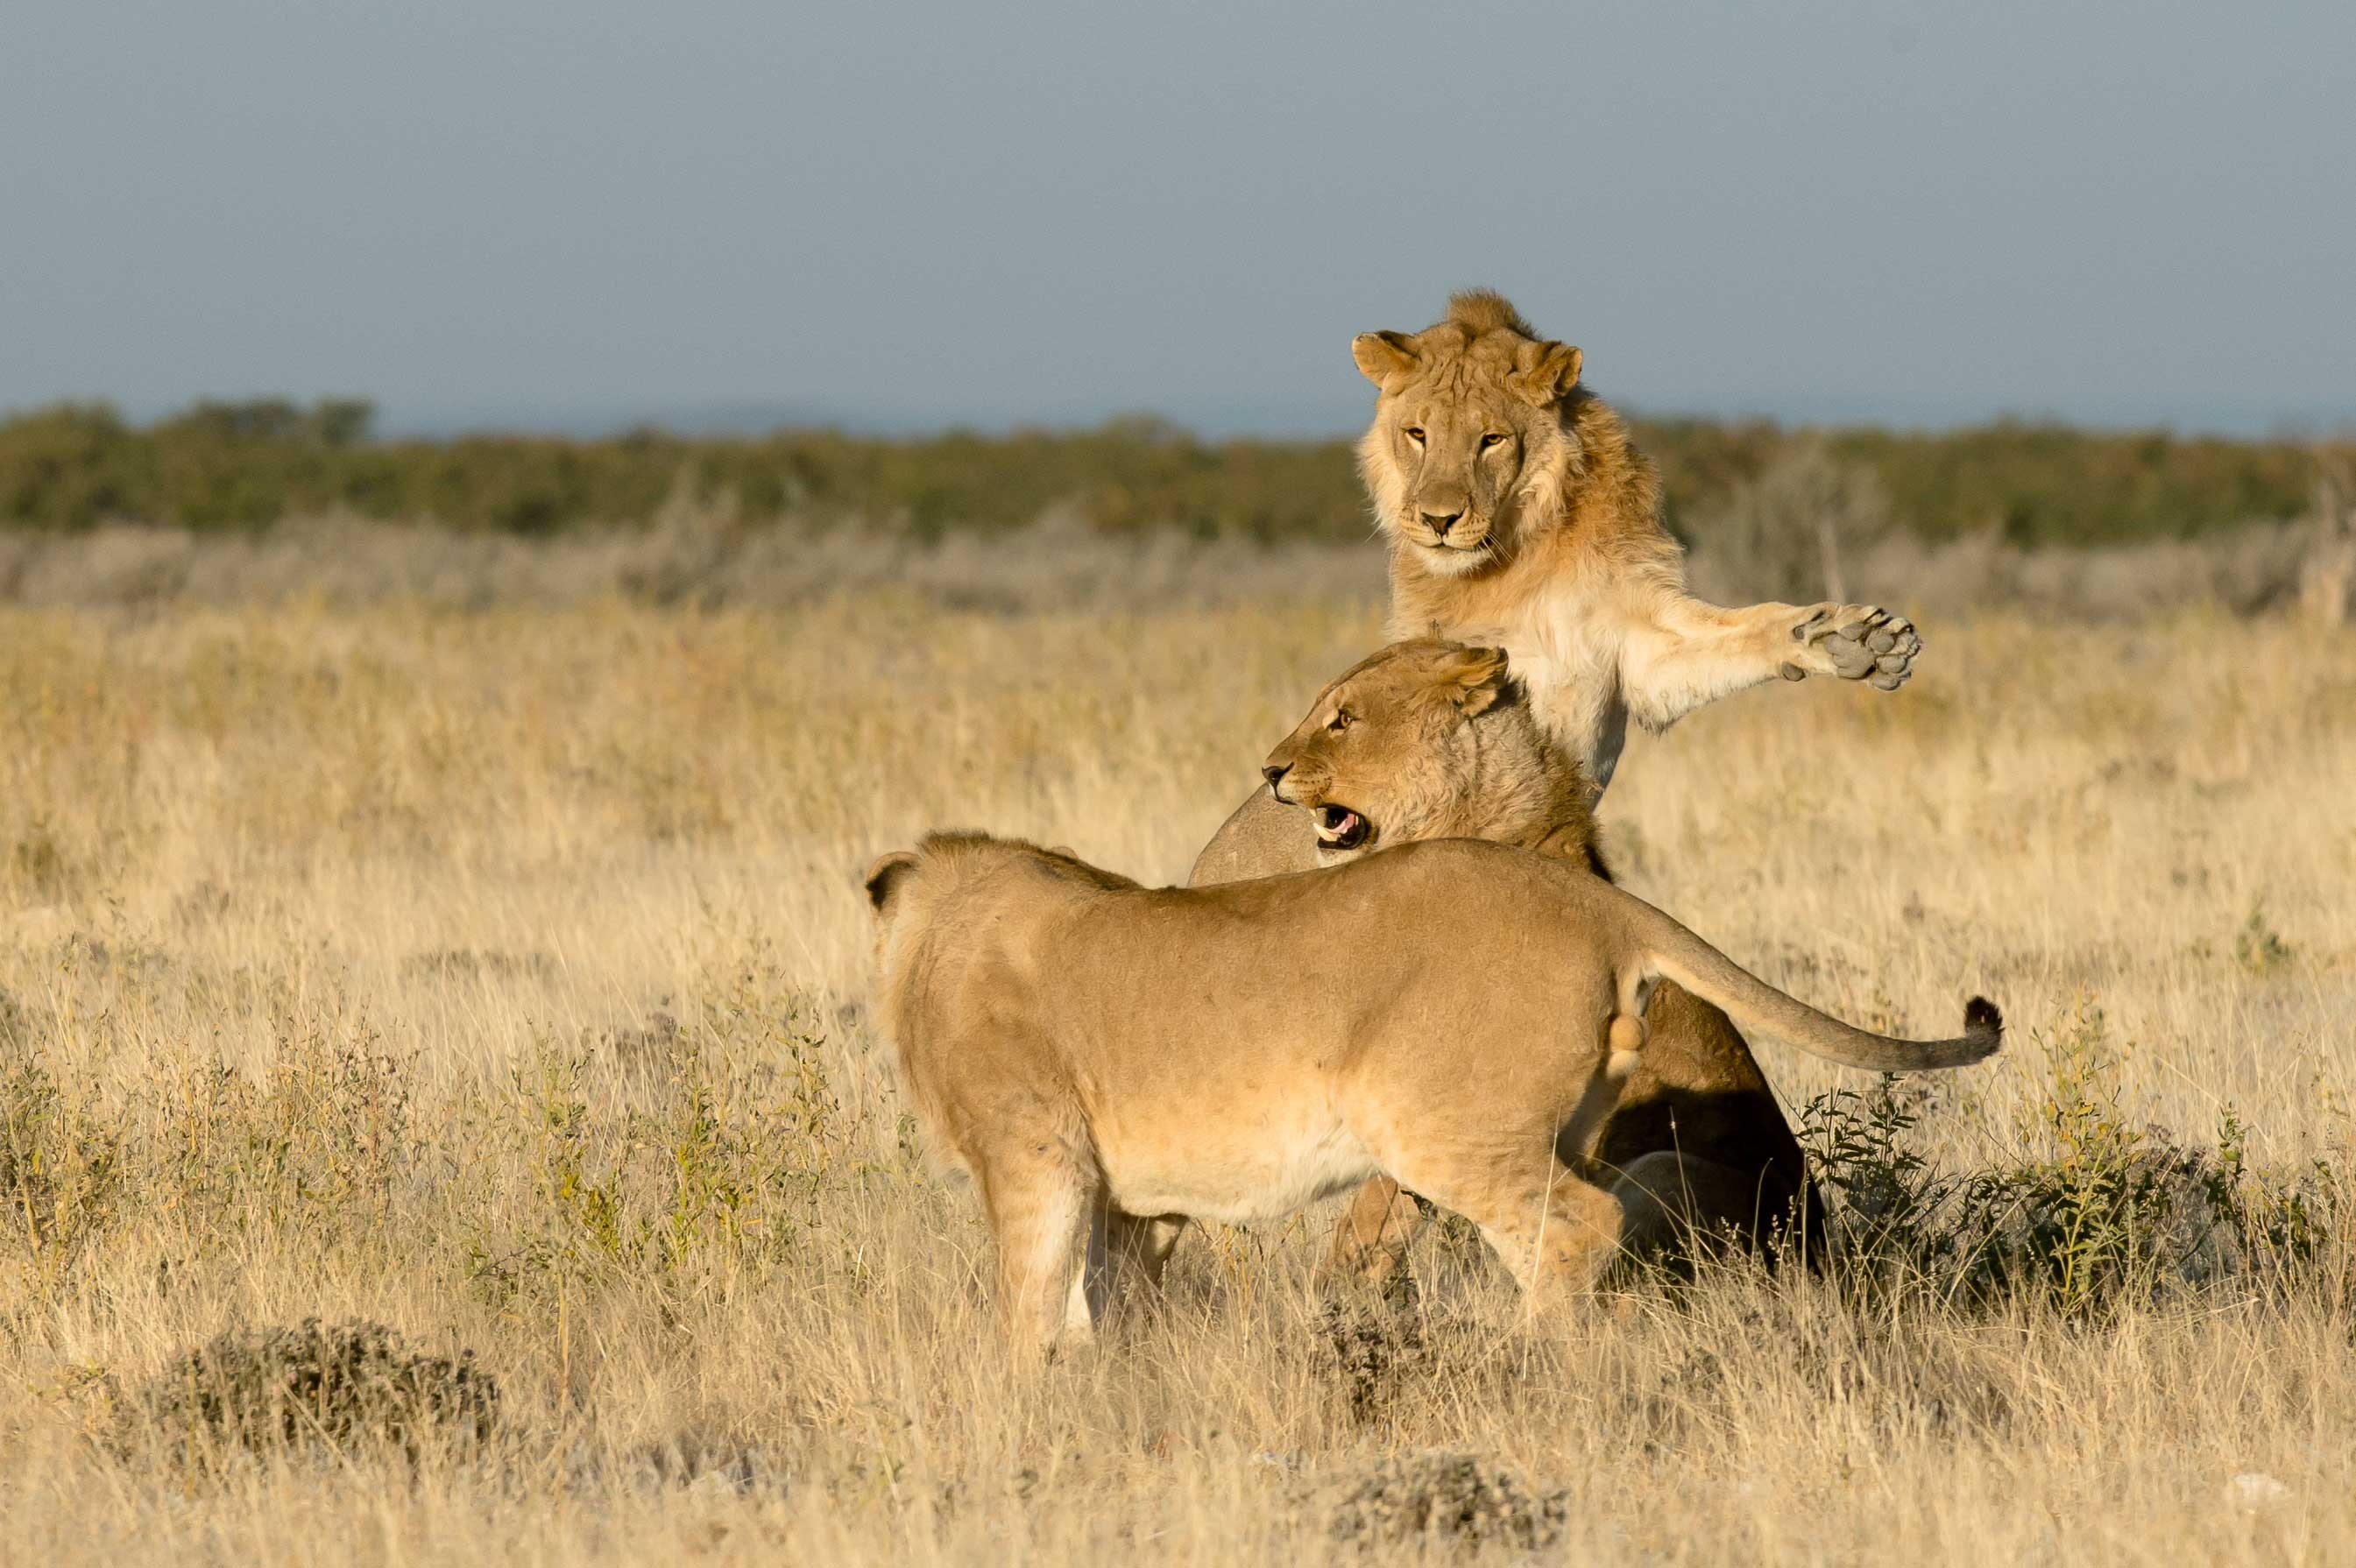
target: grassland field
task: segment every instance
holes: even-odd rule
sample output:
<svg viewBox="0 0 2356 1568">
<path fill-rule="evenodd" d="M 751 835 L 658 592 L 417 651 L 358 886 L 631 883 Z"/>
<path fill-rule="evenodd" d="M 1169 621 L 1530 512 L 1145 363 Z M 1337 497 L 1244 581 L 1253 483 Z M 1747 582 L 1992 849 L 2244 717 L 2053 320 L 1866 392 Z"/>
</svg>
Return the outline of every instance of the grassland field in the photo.
<svg viewBox="0 0 2356 1568">
<path fill-rule="evenodd" d="M 1727 1261 L 1687 1281 L 1633 1274 L 1578 1315 L 1531 1323 L 1477 1244 L 1446 1234 L 1422 1249 L 1412 1307 L 1321 1297 L 1309 1275 L 1331 1216 L 1188 1236 L 1163 1299 L 1125 1312 L 1098 1350 L 1025 1378 L 1001 1349 L 976 1203 L 930 1175 L 865 1007 L 868 936 L 856 871 L 936 825 L 1038 836 L 1147 880 L 1175 880 L 1321 682 L 1378 640 L 1374 605 L 1317 584 L 1168 612 L 962 611 L 878 588 L 781 609 L 666 609 L 606 598 L 534 607 L 139 604 L 0 609 L 0 1561 L 51 1564 L 441 1563 L 1559 1560 L 1610 1563 L 2356 1562 L 2356 631 L 2196 609 L 2096 624 L 1997 609 L 1926 624 L 1920 675 L 1894 697 L 1821 682 L 1745 694 L 1632 747 L 1604 816 L 1630 884 L 1808 1001 L 1885 1029 L 1944 1032 L 1966 993 L 1997 997 L 2013 1027 L 2002 1058 L 1939 1083 L 1887 1084 L 1762 1043 L 1765 1071 L 1826 1161 L 1837 1254 L 1821 1278 Z M 498 1401 L 418 1392 L 449 1368 L 388 1362 L 369 1405 L 285 1338 L 187 1363 L 193 1347 L 312 1319 L 387 1325 L 417 1357 L 471 1357 Z M 297 1392 L 257 1436 L 237 1380 Z"/>
</svg>

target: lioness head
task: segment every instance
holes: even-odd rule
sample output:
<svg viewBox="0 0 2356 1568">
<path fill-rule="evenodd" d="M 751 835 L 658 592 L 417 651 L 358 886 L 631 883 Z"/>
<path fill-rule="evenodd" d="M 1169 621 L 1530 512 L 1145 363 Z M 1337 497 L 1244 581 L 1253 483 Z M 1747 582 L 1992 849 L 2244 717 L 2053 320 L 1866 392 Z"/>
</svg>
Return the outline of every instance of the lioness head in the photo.
<svg viewBox="0 0 2356 1568">
<path fill-rule="evenodd" d="M 1578 348 L 1540 339 L 1507 302 L 1487 290 L 1453 295 L 1446 320 L 1417 335 L 1376 331 L 1354 339 L 1353 354 L 1359 369 L 1380 389 L 1374 422 L 1359 445 L 1360 463 L 1383 528 L 1437 574 L 1464 576 L 1511 558 L 1526 501 L 1560 485 L 1577 451 L 1564 411 L 1578 384 L 1582 357 Z"/>
<path fill-rule="evenodd" d="M 1436 639 L 1395 643 L 1363 661 L 1323 689 L 1304 721 L 1268 757 L 1263 772 L 1277 800 L 1310 810 L 1316 822 L 1319 860 L 1333 865 L 1383 846 L 1437 837 L 1483 837 L 1513 842 L 1573 817 L 1580 831 L 1588 829 L 1583 778 L 1575 764 L 1551 756 L 1511 680 L 1502 651 Z"/>
</svg>

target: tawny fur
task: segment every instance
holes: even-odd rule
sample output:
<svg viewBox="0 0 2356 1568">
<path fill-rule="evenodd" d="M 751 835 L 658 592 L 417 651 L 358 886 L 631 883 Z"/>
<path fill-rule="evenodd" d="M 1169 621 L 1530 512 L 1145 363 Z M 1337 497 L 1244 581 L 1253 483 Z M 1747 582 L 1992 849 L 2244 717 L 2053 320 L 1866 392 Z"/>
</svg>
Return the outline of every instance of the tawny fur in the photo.
<svg viewBox="0 0 2356 1568">
<path fill-rule="evenodd" d="M 1441 635 L 1503 646 L 1529 690 L 1537 718 L 1552 741 L 1579 762 L 1596 794 L 1611 782 L 1630 719 L 1656 731 L 1713 699 L 1775 677 L 1834 675 L 1894 689 L 1907 678 L 1921 641 L 1906 620 L 1869 605 L 1765 603 L 1735 610 L 1708 605 L 1686 592 L 1680 549 L 1662 527 L 1659 479 L 1609 405 L 1581 384 L 1579 350 L 1538 337 L 1507 301 L 1484 290 L 1456 296 L 1446 319 L 1419 334 L 1364 334 L 1352 346 L 1359 368 L 1380 389 L 1374 420 L 1358 447 L 1360 466 L 1390 550 L 1391 635 Z"/>
<path fill-rule="evenodd" d="M 1451 296 L 1445 319 L 1476 335 L 1497 330 L 1509 331 L 1526 338 L 1536 338 L 1537 333 L 1516 309 L 1498 293 L 1483 287 L 1458 292 Z"/>
<path fill-rule="evenodd" d="M 1607 1072 L 1614 1018 L 1640 1015 L 1649 986 L 1665 976 L 1803 1048 L 1878 1066 L 1954 1066 L 1986 1057 L 1999 1041 L 1994 1009 L 1976 1002 L 1963 1038 L 1912 1043 L 1852 1029 L 1757 980 L 1650 905 L 1558 860 L 1462 839 L 1411 845 L 1344 867 L 1198 890 L 1152 890 L 1032 845 L 974 835 L 937 835 L 876 863 L 866 882 L 878 918 L 879 1006 L 912 1101 L 931 1138 L 976 1176 L 999 1251 L 1001 1288 L 1017 1344 L 1034 1350 L 1090 1333 L 1125 1263 L 1154 1267 L 1153 1228 L 1186 1217 L 1268 1221 L 1383 1172 L 1475 1222 L 1526 1288 L 1539 1296 L 1585 1289 L 1620 1249 L 1623 1206 L 1596 1180 L 1591 1141 L 1617 1094 Z"/>
<path fill-rule="evenodd" d="M 1387 847 L 1429 838 L 1479 837 L 1553 857 L 1606 876 L 1588 785 L 1577 764 L 1547 745 L 1501 652 L 1423 638 L 1387 645 L 1321 690 L 1300 724 L 1266 759 L 1276 784 L 1253 792 L 1199 855 L 1189 882 L 1203 885 L 1335 865 Z M 1822 1237 L 1823 1213 L 1797 1143 L 1747 1043 L 1721 1011 L 1665 983 L 1652 997 L 1644 1050 L 1603 1132 L 1597 1159 L 1628 1211 L 1631 1250 L 1683 1249 L 1695 1240 L 1766 1243 L 1788 1222 L 1809 1248 Z M 1367 1183 L 1340 1222 L 1325 1266 L 1330 1273 L 1387 1279 L 1399 1272 L 1426 1216 L 1386 1177 Z M 1364 824 L 1364 842 L 1339 849 L 1322 837 L 1316 813 L 1343 809 Z"/>
</svg>

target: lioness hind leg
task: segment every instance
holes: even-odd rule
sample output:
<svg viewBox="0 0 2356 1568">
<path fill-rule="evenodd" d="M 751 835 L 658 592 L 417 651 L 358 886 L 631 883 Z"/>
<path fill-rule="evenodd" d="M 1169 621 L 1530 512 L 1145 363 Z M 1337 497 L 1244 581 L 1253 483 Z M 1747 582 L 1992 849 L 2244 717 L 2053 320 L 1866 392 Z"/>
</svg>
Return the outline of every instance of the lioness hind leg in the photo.
<svg viewBox="0 0 2356 1568">
<path fill-rule="evenodd" d="M 1352 1280 L 1387 1286 L 1407 1272 L 1408 1249 L 1429 1222 L 1428 1207 L 1386 1175 L 1361 1185 L 1342 1220 L 1337 1224 L 1332 1244 L 1318 1271 L 1322 1279 Z"/>
<path fill-rule="evenodd" d="M 1087 1344 L 1105 1305 L 1105 1208 L 1090 1173 L 1067 1161 L 1044 1157 L 991 1161 L 980 1170 L 987 1211 L 997 1249 L 1001 1298 L 1010 1338 L 1018 1354 L 1029 1360 L 1048 1357 L 1063 1343 Z"/>
<path fill-rule="evenodd" d="M 1535 1309 L 1591 1290 L 1620 1253 L 1625 1216 L 1618 1197 L 1577 1176 L 1555 1158 L 1551 1147 L 1543 1145 L 1481 1169 L 1458 1169 L 1430 1179 L 1422 1171 L 1401 1168 L 1399 1175 L 1436 1201 L 1472 1221 L 1524 1289 Z"/>
</svg>

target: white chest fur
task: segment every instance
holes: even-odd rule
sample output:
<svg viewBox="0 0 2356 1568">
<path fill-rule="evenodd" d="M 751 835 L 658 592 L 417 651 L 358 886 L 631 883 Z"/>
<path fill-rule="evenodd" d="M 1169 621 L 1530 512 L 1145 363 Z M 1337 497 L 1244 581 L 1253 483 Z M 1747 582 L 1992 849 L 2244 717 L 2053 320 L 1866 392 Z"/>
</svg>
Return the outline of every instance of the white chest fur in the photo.
<svg viewBox="0 0 2356 1568">
<path fill-rule="evenodd" d="M 1621 685 L 1620 656 L 1625 630 L 1611 604 L 1598 595 L 1566 590 L 1537 601 L 1514 625 L 1461 629 L 1452 634 L 1469 640 L 1491 642 L 1505 650 L 1511 669 L 1529 694 L 1533 715 L 1552 742 L 1582 763 L 1599 798 L 1610 782 L 1624 745 L 1629 713 Z"/>
</svg>

